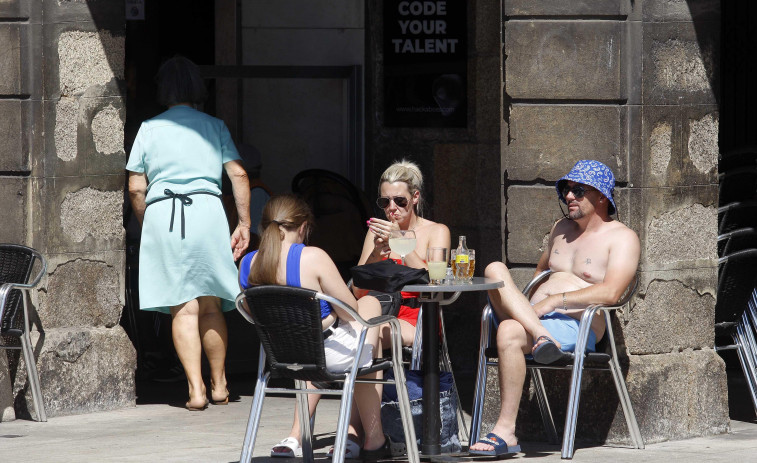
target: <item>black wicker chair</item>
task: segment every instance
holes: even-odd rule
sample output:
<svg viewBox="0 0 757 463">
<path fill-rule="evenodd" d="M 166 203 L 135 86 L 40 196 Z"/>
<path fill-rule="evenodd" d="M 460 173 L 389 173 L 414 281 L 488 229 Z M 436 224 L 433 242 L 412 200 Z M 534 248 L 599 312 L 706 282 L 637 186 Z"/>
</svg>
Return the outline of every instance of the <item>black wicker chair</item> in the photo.
<svg viewBox="0 0 757 463">
<path fill-rule="evenodd" d="M 0 340 L 0 349 L 9 349 L 20 350 L 23 356 L 27 371 L 28 380 L 38 421 L 47 421 L 32 344 L 29 332 L 30 328 L 27 295 L 23 293 L 35 287 L 41 280 L 46 271 L 46 262 L 43 256 L 35 250 L 25 246 L 12 244 L 0 244 Z M 36 260 L 40 262 L 41 268 L 32 281 L 30 281 Z M 12 341 L 14 337 L 20 341 L 20 346 Z"/>
<path fill-rule="evenodd" d="M 734 202 L 718 208 L 718 234 L 724 234 L 742 228 L 750 227 L 757 228 L 757 200 Z"/>
<path fill-rule="evenodd" d="M 718 248 L 718 256 L 722 257 L 737 251 L 745 249 L 757 248 L 757 229 L 750 227 L 746 227 L 729 232 L 718 236 L 718 240 L 717 244 Z"/>
<path fill-rule="evenodd" d="M 419 463 L 419 457 L 401 358 L 401 334 L 398 320 L 392 316 L 380 316 L 367 321 L 361 317 L 349 306 L 337 299 L 311 290 L 287 286 L 265 285 L 247 289 L 237 297 L 237 308 L 244 318 L 254 325 L 262 345 L 258 367 L 258 379 L 247 427 L 240 462 L 248 463 L 251 459 L 261 415 L 265 394 L 269 392 L 287 392 L 296 394 L 299 401 L 300 423 L 309 423 L 307 394 L 342 395 L 334 449 L 334 462 L 343 463 L 354 387 L 355 382 L 363 382 L 358 377 L 375 371 L 393 368 L 395 380 L 365 380 L 374 383 L 378 381 L 396 384 L 405 434 L 408 459 L 411 463 Z M 324 300 L 348 313 L 364 327 L 359 334 L 359 347 L 354 358 L 360 358 L 368 328 L 388 323 L 392 332 L 392 359 L 375 363 L 369 368 L 356 368 L 357 360 L 349 372 L 338 374 L 329 372 L 326 367 L 321 321 L 320 300 Z M 302 429 L 303 460 L 312 463 L 313 458 L 310 426 L 304 425 Z M 287 378 L 295 381 L 295 389 L 267 387 L 270 378 Z M 306 389 L 306 381 L 342 383 L 342 389 Z M 245 301 L 249 312 L 244 307 Z"/>
<path fill-rule="evenodd" d="M 343 176 L 331 171 L 320 169 L 310 169 L 298 173 L 292 181 L 292 191 L 303 198 L 309 205 L 315 217 L 315 227 L 309 239 L 309 244 L 325 250 L 335 263 L 345 281 L 350 278 L 349 269 L 358 263 L 367 230 L 366 222 L 371 216 L 371 205 L 364 193 Z"/>
<path fill-rule="evenodd" d="M 757 323 L 757 255 L 757 249 L 745 249 L 730 254 L 719 259 L 718 291 L 715 312 L 716 351 L 736 350 L 744 374 L 748 385 L 755 410 L 757 415 L 757 344 L 755 340 L 755 327 Z M 731 342 L 721 342 L 729 337 Z"/>
<path fill-rule="evenodd" d="M 541 369 L 560 370 L 571 370 L 572 374 L 561 454 L 563 459 L 572 459 L 574 452 L 574 444 L 583 370 L 609 370 L 612 374 L 629 431 L 632 443 L 636 449 L 643 449 L 644 445 L 619 363 L 611 321 L 611 312 L 629 303 L 637 288 L 637 276 L 616 306 L 591 305 L 583 312 L 579 327 L 579 332 L 575 350 L 579 352 L 585 350 L 590 331 L 591 320 L 597 312 L 602 311 L 605 317 L 607 328 L 606 334 L 596 347 L 596 352 L 578 356 L 571 352 L 564 352 L 563 357 L 550 364 L 540 364 L 527 357 L 526 366 L 532 375 L 542 419 L 549 441 L 557 444 L 558 438 L 541 375 Z M 478 370 L 474 395 L 471 429 L 471 442 L 477 442 L 480 436 L 487 371 L 487 367 L 497 365 L 496 333 L 498 322 L 491 306 L 487 304 L 482 313 Z M 548 277 L 551 271 L 546 270 L 535 277 L 523 290 L 523 294 L 530 298 L 533 290 Z"/>
<path fill-rule="evenodd" d="M 718 177 L 719 183 L 719 193 L 718 197 L 721 205 L 725 205 L 735 201 L 743 201 L 757 199 L 757 165 L 744 166 L 720 173 Z"/>
</svg>

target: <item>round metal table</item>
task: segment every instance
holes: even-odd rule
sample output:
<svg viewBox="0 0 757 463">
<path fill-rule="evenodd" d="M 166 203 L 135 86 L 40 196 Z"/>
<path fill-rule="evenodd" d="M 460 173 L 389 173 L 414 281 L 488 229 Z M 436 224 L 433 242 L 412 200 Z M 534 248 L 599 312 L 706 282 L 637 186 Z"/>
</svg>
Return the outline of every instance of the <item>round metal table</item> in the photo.
<svg viewBox="0 0 757 463">
<path fill-rule="evenodd" d="M 428 284 L 414 284 L 403 287 L 402 291 L 420 293 L 419 301 L 424 303 L 422 323 L 424 385 L 423 390 L 423 434 L 421 451 L 423 455 L 441 455 L 440 432 L 441 426 L 439 404 L 439 314 L 440 306 L 453 303 L 462 292 L 485 291 L 502 287 L 503 281 L 490 279 L 482 277 L 474 277 L 472 282 L 451 282 L 438 285 Z"/>
</svg>

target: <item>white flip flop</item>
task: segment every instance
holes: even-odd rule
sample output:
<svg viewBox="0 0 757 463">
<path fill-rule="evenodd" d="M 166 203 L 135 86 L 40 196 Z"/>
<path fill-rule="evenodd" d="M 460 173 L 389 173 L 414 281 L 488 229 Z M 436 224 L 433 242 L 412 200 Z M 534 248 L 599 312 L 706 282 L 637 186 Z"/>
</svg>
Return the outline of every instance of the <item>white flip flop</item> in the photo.
<svg viewBox="0 0 757 463">
<path fill-rule="evenodd" d="M 299 443 L 295 438 L 291 437 L 287 437 L 273 447 L 271 451 L 270 456 L 276 458 L 289 458 L 302 457 L 302 449 Z M 279 448 L 286 448 L 287 450 L 279 452 L 274 451 Z"/>
</svg>

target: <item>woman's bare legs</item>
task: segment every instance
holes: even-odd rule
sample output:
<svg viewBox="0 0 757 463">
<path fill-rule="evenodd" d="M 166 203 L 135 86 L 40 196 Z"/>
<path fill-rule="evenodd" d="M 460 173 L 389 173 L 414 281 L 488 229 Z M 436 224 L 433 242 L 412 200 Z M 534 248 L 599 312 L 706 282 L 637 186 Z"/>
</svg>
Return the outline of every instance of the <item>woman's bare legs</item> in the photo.
<svg viewBox="0 0 757 463">
<path fill-rule="evenodd" d="M 220 299 L 212 296 L 198 297 L 199 305 L 199 332 L 204 350 L 209 362 L 212 389 L 211 396 L 214 402 L 222 402 L 228 398 L 227 380 L 225 374 L 225 360 L 228 343 L 226 322 L 221 307 Z"/>
<path fill-rule="evenodd" d="M 189 393 L 189 400 L 186 404 L 187 407 L 196 408 L 203 408 L 206 404 L 206 391 L 201 374 L 201 362 L 202 346 L 199 331 L 199 320 L 200 304 L 196 298 L 183 304 L 171 308 L 172 322 L 172 334 L 174 345 L 187 377 Z"/>
</svg>

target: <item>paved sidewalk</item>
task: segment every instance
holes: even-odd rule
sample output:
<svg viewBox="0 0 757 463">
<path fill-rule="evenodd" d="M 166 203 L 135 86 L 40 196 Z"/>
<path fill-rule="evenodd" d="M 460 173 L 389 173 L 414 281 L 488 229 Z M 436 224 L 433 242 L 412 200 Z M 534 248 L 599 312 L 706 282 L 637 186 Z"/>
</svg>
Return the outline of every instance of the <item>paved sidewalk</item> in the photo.
<svg viewBox="0 0 757 463">
<path fill-rule="evenodd" d="M 23 420 L 0 423 L 0 461 L 29 462 L 194 462 L 238 462 L 252 396 L 245 394 L 227 406 L 211 406 L 203 412 L 188 412 L 179 405 L 150 404 L 122 410 L 74 416 L 51 418 L 46 424 Z M 728 463 L 757 461 L 757 423 L 731 421 L 731 434 L 648 445 L 645 450 L 604 446 L 577 449 L 574 462 L 640 462 L 648 463 L 693 462 L 719 462 Z M 287 435 L 293 413 L 293 398 L 270 397 L 266 400 L 254 455 L 256 463 L 282 463 L 281 459 L 269 459 L 268 453 L 273 445 Z M 338 410 L 338 400 L 324 400 L 318 409 L 315 434 L 316 459 L 326 462 L 325 452 L 332 443 Z M 531 460 L 541 462 L 560 462 L 560 447 L 536 443 L 521 442 L 526 453 L 506 461 Z"/>
</svg>

